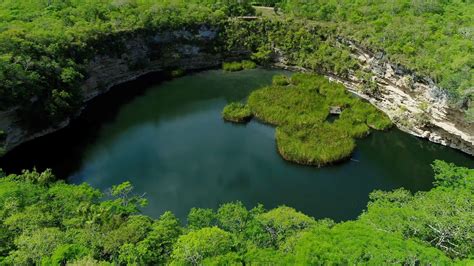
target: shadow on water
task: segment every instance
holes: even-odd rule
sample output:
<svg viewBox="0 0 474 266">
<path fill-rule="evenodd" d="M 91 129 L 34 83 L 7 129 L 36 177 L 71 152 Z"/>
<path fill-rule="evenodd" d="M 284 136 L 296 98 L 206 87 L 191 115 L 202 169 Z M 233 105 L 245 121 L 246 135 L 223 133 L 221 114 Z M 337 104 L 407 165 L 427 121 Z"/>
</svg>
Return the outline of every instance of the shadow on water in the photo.
<svg viewBox="0 0 474 266">
<path fill-rule="evenodd" d="M 305 167 L 286 162 L 275 151 L 274 127 L 252 121 L 245 125 L 237 125 L 223 121 L 220 114 L 222 109 L 228 102 L 243 100 L 254 89 L 271 83 L 273 74 L 289 72 L 257 69 L 228 74 L 218 70 L 197 73 L 167 82 L 165 75 L 156 74 L 121 86 L 104 96 L 96 98 L 81 116 L 65 129 L 22 145 L 0 160 L 0 165 L 8 172 L 17 172 L 21 169 L 35 166 L 40 170 L 51 167 L 54 173 L 72 183 L 86 182 L 102 190 L 127 180 L 133 183 L 138 194 L 146 192 L 150 205 L 143 210 L 147 214 L 156 217 L 169 209 L 183 220 L 191 207 L 215 208 L 225 202 L 240 200 L 250 208 L 261 202 L 268 208 L 286 204 L 317 218 L 328 217 L 338 221 L 356 218 L 366 206 L 369 193 L 375 189 L 388 190 L 404 187 L 412 191 L 429 190 L 432 186 L 433 176 L 430 166 L 433 160 L 439 159 L 474 168 L 474 159 L 462 153 L 403 133 L 396 129 L 385 132 L 374 132 L 366 138 L 357 141 L 357 148 L 351 160 L 340 164 L 321 168 Z"/>
</svg>

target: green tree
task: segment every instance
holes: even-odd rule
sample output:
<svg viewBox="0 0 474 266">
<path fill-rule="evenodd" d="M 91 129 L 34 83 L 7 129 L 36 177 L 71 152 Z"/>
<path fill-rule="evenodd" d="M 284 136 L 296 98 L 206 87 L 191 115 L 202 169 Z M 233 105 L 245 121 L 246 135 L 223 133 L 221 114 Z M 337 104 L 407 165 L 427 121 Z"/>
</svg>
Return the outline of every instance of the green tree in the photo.
<svg viewBox="0 0 474 266">
<path fill-rule="evenodd" d="M 212 227 L 210 228 L 203 228 L 196 231 L 192 231 L 185 235 L 179 237 L 174 247 L 172 255 L 173 263 L 178 264 L 199 264 L 204 259 L 221 255 L 224 255 L 228 253 L 232 250 L 233 242 L 232 235 L 216 227 Z"/>
<path fill-rule="evenodd" d="M 189 213 L 187 217 L 188 227 L 189 229 L 194 230 L 200 229 L 206 227 L 211 227 L 215 225 L 216 215 L 212 209 L 196 208 L 192 208 Z"/>
</svg>

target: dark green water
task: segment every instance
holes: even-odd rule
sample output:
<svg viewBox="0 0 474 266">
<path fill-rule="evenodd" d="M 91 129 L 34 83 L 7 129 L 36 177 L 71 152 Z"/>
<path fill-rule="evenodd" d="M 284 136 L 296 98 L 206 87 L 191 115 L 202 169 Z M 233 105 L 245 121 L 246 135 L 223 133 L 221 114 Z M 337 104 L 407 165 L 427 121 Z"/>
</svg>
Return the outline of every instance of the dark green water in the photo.
<svg viewBox="0 0 474 266">
<path fill-rule="evenodd" d="M 282 71 L 257 70 L 229 73 L 216 70 L 191 75 L 144 89 L 138 95 L 122 92 L 109 110 L 107 100 L 99 101 L 89 108 L 79 122 L 64 131 L 22 146 L 4 159 L 3 164 L 12 164 L 15 159 L 28 157 L 26 166 L 48 166 L 73 183 L 86 182 L 102 190 L 127 180 L 133 183 L 137 194 L 145 193 L 150 202 L 143 212 L 156 217 L 167 210 L 173 211 L 178 217 L 184 218 L 191 207 L 215 208 L 225 202 L 240 200 L 250 208 L 261 202 L 267 209 L 285 204 L 317 218 L 328 217 L 338 220 L 355 219 L 366 206 L 369 193 L 375 189 L 389 190 L 402 187 L 415 191 L 430 189 L 432 180 L 431 162 L 436 158 L 474 168 L 473 158 L 456 151 L 394 130 L 387 132 L 375 132 L 367 138 L 357 142 L 357 148 L 352 160 L 333 166 L 321 168 L 305 167 L 285 162 L 277 153 L 274 138 L 274 128 L 253 121 L 246 125 L 237 125 L 224 122 L 219 114 L 228 101 L 243 100 L 253 89 L 271 83 L 271 76 Z M 60 143 L 47 152 L 54 155 L 43 156 L 39 151 L 47 149 L 47 143 Z M 94 118 L 99 113 L 108 113 L 105 117 Z"/>
</svg>

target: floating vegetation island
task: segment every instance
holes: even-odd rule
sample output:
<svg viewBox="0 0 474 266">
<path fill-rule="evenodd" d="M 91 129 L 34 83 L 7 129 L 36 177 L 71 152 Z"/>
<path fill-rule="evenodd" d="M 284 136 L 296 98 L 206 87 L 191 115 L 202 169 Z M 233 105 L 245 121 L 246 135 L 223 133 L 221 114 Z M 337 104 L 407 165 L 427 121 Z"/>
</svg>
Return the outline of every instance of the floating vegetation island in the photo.
<svg viewBox="0 0 474 266">
<path fill-rule="evenodd" d="M 355 139 L 365 137 L 370 133 L 370 129 L 383 130 L 390 128 L 392 124 L 389 118 L 383 113 L 370 104 L 350 95 L 341 84 L 333 83 L 320 75 L 298 73 L 290 77 L 279 75 L 274 77 L 272 86 L 262 88 L 250 93 L 247 104 L 239 103 L 232 103 L 225 107 L 223 113 L 224 118 L 229 121 L 240 122 L 248 121 L 253 116 L 266 123 L 276 126 L 276 140 L 279 152 L 285 160 L 307 165 L 322 166 L 349 158 L 356 146 Z M 334 121 L 328 123 L 327 119 L 331 112 L 340 116 Z"/>
</svg>

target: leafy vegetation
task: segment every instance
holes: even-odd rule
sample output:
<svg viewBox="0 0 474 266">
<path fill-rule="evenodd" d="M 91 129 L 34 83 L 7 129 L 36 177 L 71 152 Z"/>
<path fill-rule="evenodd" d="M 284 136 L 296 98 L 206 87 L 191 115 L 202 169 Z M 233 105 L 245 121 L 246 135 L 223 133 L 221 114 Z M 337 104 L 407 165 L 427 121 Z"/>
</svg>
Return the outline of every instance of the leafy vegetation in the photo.
<svg viewBox="0 0 474 266">
<path fill-rule="evenodd" d="M 352 153 L 356 146 L 354 139 L 344 130 L 340 129 L 336 124 L 320 123 L 321 124 L 303 125 L 296 125 L 292 124 L 288 126 L 281 126 L 276 128 L 276 139 L 279 152 L 285 160 L 293 161 L 302 164 L 321 166 L 331 163 L 340 161 L 349 157 Z"/>
<path fill-rule="evenodd" d="M 251 58 L 256 62 L 263 65 L 267 64 L 281 55 L 284 55 L 288 65 L 302 66 L 321 73 L 333 73 L 345 77 L 358 68 L 357 61 L 350 56 L 350 50 L 345 45 L 336 45 L 335 39 L 328 37 L 329 32 L 322 28 L 312 24 L 308 24 L 303 21 L 289 21 L 262 19 L 261 20 L 247 21 L 232 20 L 225 23 L 223 27 L 224 32 L 222 38 L 225 45 L 221 48 L 227 51 L 238 51 L 244 48 L 252 52 Z"/>
<path fill-rule="evenodd" d="M 223 70 L 225 71 L 234 72 L 243 70 L 243 67 L 241 63 L 239 62 L 224 62 L 222 66 Z"/>
<path fill-rule="evenodd" d="M 473 71 L 471 66 L 472 58 L 472 35 L 469 23 L 473 20 L 473 5 L 468 1 L 434 1 L 428 2 L 403 0 L 370 4 L 365 2 L 341 1 L 304 1 L 300 0 L 266 1 L 167 0 L 163 1 L 144 0 L 136 1 L 127 0 L 87 1 L 78 0 L 22 2 L 8 0 L 0 2 L 0 109 L 19 107 L 18 112 L 25 124 L 34 127 L 44 126 L 62 120 L 77 111 L 82 102 L 81 84 L 87 76 L 87 66 L 96 54 L 121 55 L 125 48 L 122 39 L 132 38 L 167 29 L 197 28 L 201 25 L 210 25 L 221 29 L 220 42 L 215 49 L 224 52 L 246 49 L 252 52 L 252 59 L 259 64 L 266 64 L 280 54 L 284 54 L 290 64 L 301 66 L 317 71 L 334 73 L 343 77 L 357 70 L 357 61 L 350 57 L 349 48 L 336 43 L 336 36 L 341 35 L 353 39 L 374 50 L 384 50 L 392 61 L 405 65 L 421 74 L 430 76 L 442 87 L 447 89 L 464 107 L 472 98 Z M 226 19 L 230 17 L 256 14 L 251 4 L 282 6 L 288 14 L 294 15 L 294 19 L 242 21 Z M 244 62 L 243 68 L 251 67 L 252 63 Z M 312 19 L 312 24 L 300 18 Z M 132 63 L 129 67 L 141 67 Z M 473 108 L 472 103 L 467 118 Z"/>
<path fill-rule="evenodd" d="M 357 41 L 361 44 L 373 50 L 380 50 L 385 51 L 391 61 L 404 65 L 420 74 L 430 77 L 442 87 L 458 97 L 467 96 L 463 92 L 472 88 L 474 81 L 472 65 L 473 60 L 472 23 L 474 19 L 474 5 L 469 1 L 418 1 L 404 0 L 369 2 L 365 1 L 337 0 L 323 1 L 283 0 L 281 4 L 286 12 L 300 18 L 307 18 L 317 22 L 322 26 L 338 34 Z"/>
<path fill-rule="evenodd" d="M 273 86 L 262 88 L 250 94 L 248 101 L 248 106 L 255 117 L 267 123 L 277 126 L 276 137 L 278 149 L 284 159 L 302 164 L 321 166 L 344 159 L 349 157 L 356 146 L 353 138 L 363 137 L 370 133 L 370 127 L 377 130 L 383 130 L 389 128 L 392 124 L 388 117 L 371 105 L 357 98 L 350 96 L 342 85 L 329 82 L 325 77 L 309 74 L 295 74 L 290 78 L 280 75 L 273 77 Z M 326 121 L 331 108 L 342 110 L 338 119 L 333 124 Z"/>
<path fill-rule="evenodd" d="M 0 179 L 0 264 L 15 265 L 43 264 L 48 265 L 95 265 L 107 263 L 144 265 L 157 264 L 203 264 L 207 265 L 226 264 L 346 264 L 450 264 L 455 261 L 464 265 L 474 254 L 474 232 L 472 226 L 474 222 L 474 170 L 436 161 L 433 166 L 435 173 L 435 187 L 430 191 L 413 194 L 403 189 L 398 189 L 391 192 L 374 191 L 371 195 L 367 210 L 357 220 L 339 223 L 327 219 L 316 220 L 289 207 L 283 206 L 267 211 L 261 205 L 249 210 L 240 202 L 222 204 L 218 210 L 194 208 L 189 213 L 187 225 L 183 225 L 172 213 L 166 212 L 157 219 L 140 214 L 140 208 L 146 204 L 146 199 L 133 194 L 132 185 L 127 182 L 113 187 L 106 195 L 86 184 L 74 185 L 55 180 L 51 172 L 24 171 L 21 175 L 9 175 Z"/>
<path fill-rule="evenodd" d="M 87 64 L 98 54 L 120 57 L 126 48 L 123 43 L 124 38 L 134 38 L 163 30 L 198 28 L 202 25 L 217 25 L 228 17 L 253 14 L 255 11 L 248 1 L 174 0 L 156 1 L 152 0 L 124 1 L 109 0 L 105 1 L 94 0 L 90 1 L 77 0 L 63 1 L 56 0 L 46 1 L 22 1 L 6 0 L 0 2 L 0 108 L 3 110 L 20 106 L 17 111 L 27 127 L 43 127 L 62 120 L 77 111 L 82 102 L 83 92 L 80 85 L 87 76 Z M 135 64 L 130 63 L 131 68 L 141 67 L 142 62 Z"/>
<path fill-rule="evenodd" d="M 252 69 L 256 68 L 256 63 L 255 63 L 252 61 L 246 60 L 244 60 L 240 62 L 224 62 L 222 66 L 224 71 L 228 71 L 232 72 L 239 71 L 246 69 Z"/>
<path fill-rule="evenodd" d="M 249 107 L 246 105 L 242 103 L 238 102 L 233 102 L 224 107 L 223 112 L 222 110 L 222 115 L 224 119 L 231 122 L 240 123 L 246 122 L 250 120 L 252 116 L 252 114 Z"/>
</svg>

